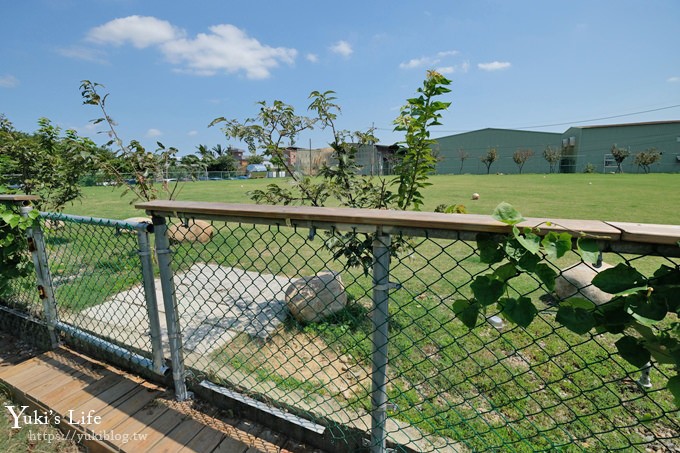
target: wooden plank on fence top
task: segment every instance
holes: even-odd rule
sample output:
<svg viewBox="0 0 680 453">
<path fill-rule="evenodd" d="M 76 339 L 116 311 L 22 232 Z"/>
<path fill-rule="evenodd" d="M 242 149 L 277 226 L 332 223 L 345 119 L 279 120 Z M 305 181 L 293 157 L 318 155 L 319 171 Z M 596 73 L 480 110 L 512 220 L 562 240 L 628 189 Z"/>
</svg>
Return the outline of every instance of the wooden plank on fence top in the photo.
<svg viewBox="0 0 680 453">
<path fill-rule="evenodd" d="M 649 224 L 618 222 L 608 222 L 608 224 L 621 230 L 621 236 L 622 240 L 646 243 L 666 245 L 676 245 L 680 239 L 680 225 L 669 225 Z"/>
<path fill-rule="evenodd" d="M 232 204 L 205 202 L 190 202 L 157 200 L 135 204 L 136 209 L 142 209 L 151 214 L 166 215 L 182 215 L 199 217 L 231 217 L 280 220 L 284 223 L 299 221 L 308 221 L 327 222 L 335 224 L 381 226 L 495 233 L 506 233 L 510 231 L 510 227 L 488 215 L 464 214 L 452 214 L 389 210 L 293 206 L 282 206 L 243 204 Z M 568 230 L 603 236 L 616 241 L 619 237 L 619 231 L 603 222 L 566 219 L 554 219 L 530 218 L 520 226 L 534 226 L 542 224 L 541 229 L 546 232 L 555 230 L 560 231 Z M 544 224 L 549 220 L 554 224 L 549 227 Z"/>
<path fill-rule="evenodd" d="M 0 196 L 0 202 L 6 202 L 27 201 L 35 201 L 40 200 L 39 196 L 32 195 L 18 194 L 4 194 Z"/>
</svg>

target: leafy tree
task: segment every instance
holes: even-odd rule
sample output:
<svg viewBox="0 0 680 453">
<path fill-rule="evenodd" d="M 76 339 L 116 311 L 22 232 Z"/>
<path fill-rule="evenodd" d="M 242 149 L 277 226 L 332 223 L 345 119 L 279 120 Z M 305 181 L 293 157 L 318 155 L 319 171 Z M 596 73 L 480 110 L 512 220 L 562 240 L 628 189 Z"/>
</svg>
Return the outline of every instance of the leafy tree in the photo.
<svg viewBox="0 0 680 453">
<path fill-rule="evenodd" d="M 441 117 L 440 111 L 448 107 L 449 103 L 433 100 L 438 96 L 451 91 L 446 87 L 451 81 L 431 70 L 419 91 L 419 96 L 408 100 L 395 122 L 395 130 L 405 132 L 405 139 L 396 154 L 398 158 L 394 171 L 397 176 L 390 181 L 379 177 L 359 176 L 360 167 L 355 160 L 360 146 L 378 142 L 372 130 L 351 132 L 337 128 L 336 123 L 340 109 L 333 91 L 313 91 L 309 97 L 312 101 L 308 109 L 315 113 L 314 117 L 298 116 L 292 107 L 278 100 L 270 104 L 260 102 L 260 114 L 242 121 L 217 118 L 210 125 L 224 123 L 222 130 L 227 137 L 244 141 L 254 155 L 259 149 L 274 162 L 280 163 L 292 177 L 294 184 L 284 187 L 272 183 L 264 190 L 257 190 L 250 193 L 251 198 L 259 203 L 322 206 L 331 198 L 334 205 L 357 208 L 396 209 L 419 209 L 423 202 L 421 189 L 429 185 L 426 180 L 434 170 L 436 160 L 431 151 L 435 141 L 430 138 L 429 127 L 439 124 Z M 289 168 L 284 155 L 285 146 L 293 146 L 299 134 L 316 126 L 331 132 L 332 164 L 322 166 L 319 179 L 313 179 Z M 373 235 L 353 232 L 342 234 L 334 231 L 327 237 L 326 244 L 336 259 L 344 258 L 348 266 L 362 266 L 366 273 L 372 264 L 372 245 Z M 404 239 L 400 244 L 397 239 L 394 243 L 393 254 L 406 245 Z M 397 185 L 396 194 L 390 189 Z"/>
<path fill-rule="evenodd" d="M 246 162 L 249 164 L 262 164 L 264 161 L 264 157 L 261 155 L 256 154 L 252 154 L 246 158 Z"/>
<path fill-rule="evenodd" d="M 405 210 L 412 206 L 415 210 L 419 210 L 423 203 L 423 197 L 420 190 L 432 184 L 426 182 L 430 174 L 434 172 L 436 160 L 432 153 L 432 146 L 437 142 L 431 138 L 429 129 L 433 126 L 441 125 L 441 111 L 446 109 L 450 106 L 450 102 L 435 101 L 435 97 L 445 94 L 451 91 L 447 86 L 451 81 L 435 71 L 429 71 L 422 87 L 417 90 L 420 96 L 408 99 L 406 105 L 402 107 L 400 115 L 394 122 L 396 126 L 395 131 L 405 131 L 405 140 L 401 143 L 407 148 L 401 160 L 395 167 L 395 172 L 398 176 L 393 182 L 398 183 L 397 204 L 400 209 Z"/>
<path fill-rule="evenodd" d="M 543 150 L 543 156 L 545 160 L 549 163 L 549 173 L 555 173 L 556 171 L 557 165 L 560 161 L 562 157 L 562 150 L 548 146 Z"/>
<path fill-rule="evenodd" d="M 458 149 L 458 156 L 461 163 L 460 166 L 459 173 L 462 174 L 463 172 L 464 161 L 470 157 L 469 153 L 462 149 Z"/>
<path fill-rule="evenodd" d="M 523 167 L 525 164 L 534 154 L 533 150 L 529 149 L 517 149 L 513 154 L 513 160 L 518 166 L 520 175 L 522 173 Z"/>
<path fill-rule="evenodd" d="M 617 165 L 617 173 L 624 173 L 621 166 L 624 160 L 630 155 L 630 151 L 625 148 L 620 148 L 614 144 L 611 149 L 611 153 Z"/>
<path fill-rule="evenodd" d="M 497 160 L 498 156 L 497 150 L 495 147 L 488 150 L 486 155 L 481 157 L 480 159 L 484 165 L 485 165 L 487 170 L 487 174 L 489 174 L 491 165 Z"/>
<path fill-rule="evenodd" d="M 82 195 L 79 179 L 93 170 L 92 159 L 99 151 L 94 143 L 87 138 L 79 137 L 74 130 L 66 130 L 62 136 L 61 128 L 53 125 L 49 119 L 41 117 L 38 121 L 39 128 L 34 134 L 28 134 L 15 130 L 11 122 L 5 116 L 0 116 L 0 174 L 19 175 L 12 181 L 4 181 L 0 179 L 0 183 L 18 183 L 25 194 L 39 195 L 41 199 L 37 204 L 39 208 L 59 211 L 68 203 Z"/>
<path fill-rule="evenodd" d="M 207 171 L 216 171 L 230 172 L 238 170 L 237 163 L 234 157 L 229 153 L 223 154 L 213 160 L 207 167 Z"/>
<path fill-rule="evenodd" d="M 92 124 L 106 123 L 109 129 L 107 133 L 110 139 L 105 146 L 115 145 L 114 159 L 98 160 L 99 167 L 117 183 L 122 185 L 138 199 L 149 201 L 158 198 L 159 194 L 157 182 L 161 182 L 161 189 L 168 199 L 172 199 L 178 194 L 179 184 L 170 185 L 167 178 L 170 167 L 175 166 L 177 149 L 172 147 L 166 148 L 161 142 L 157 142 L 158 147 L 155 152 L 147 151 L 138 141 L 132 140 L 126 146 L 117 133 L 115 121 L 110 117 L 106 108 L 106 101 L 109 95 L 108 93 L 102 97 L 97 90 L 104 85 L 86 80 L 82 80 L 80 87 L 83 104 L 98 106 L 104 116 L 93 120 Z M 121 172 L 121 167 L 128 168 L 133 175 L 133 180 L 129 181 L 126 177 L 125 173 Z M 122 160 L 122 164 L 114 163 Z"/>
<path fill-rule="evenodd" d="M 652 147 L 645 150 L 636 154 L 634 159 L 635 164 L 642 168 L 646 174 L 650 172 L 650 167 L 661 159 L 661 153 L 657 149 Z"/>
</svg>

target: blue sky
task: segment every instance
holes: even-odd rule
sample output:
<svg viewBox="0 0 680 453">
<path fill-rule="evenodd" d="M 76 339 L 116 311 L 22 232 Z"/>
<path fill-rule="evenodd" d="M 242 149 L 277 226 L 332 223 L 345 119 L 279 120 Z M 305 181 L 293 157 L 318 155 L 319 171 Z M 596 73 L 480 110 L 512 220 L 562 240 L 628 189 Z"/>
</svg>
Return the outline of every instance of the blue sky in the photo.
<svg viewBox="0 0 680 453">
<path fill-rule="evenodd" d="M 342 129 L 363 130 L 375 124 L 381 143 L 390 144 L 402 138 L 392 131 L 392 123 L 405 99 L 413 95 L 428 69 L 438 69 L 453 81 L 447 100 L 453 102 L 440 128 L 433 130 L 434 137 L 489 127 L 516 128 L 563 132 L 569 125 L 680 119 L 680 56 L 677 26 L 680 16 L 680 2 L 675 0 L 625 1 L 380 1 L 212 1 L 176 2 L 148 0 L 28 0 L 3 2 L 0 27 L 0 109 L 20 130 L 34 131 L 39 117 L 47 117 L 64 128 L 72 128 L 102 144 L 107 140 L 88 121 L 100 115 L 95 107 L 82 105 L 78 88 L 84 78 L 103 84 L 111 94 L 107 105 L 124 141 L 136 139 L 153 149 L 156 140 L 180 149 L 180 154 L 192 153 L 200 142 L 210 146 L 228 143 L 217 127 L 206 127 L 216 117 L 244 119 L 257 113 L 256 101 L 281 99 L 305 114 L 310 91 L 335 90 L 343 110 L 337 125 Z M 324 147 L 331 138 L 324 131 L 313 131 L 300 137 L 298 146 Z M 624 116 L 585 123 L 591 119 Z"/>
</svg>

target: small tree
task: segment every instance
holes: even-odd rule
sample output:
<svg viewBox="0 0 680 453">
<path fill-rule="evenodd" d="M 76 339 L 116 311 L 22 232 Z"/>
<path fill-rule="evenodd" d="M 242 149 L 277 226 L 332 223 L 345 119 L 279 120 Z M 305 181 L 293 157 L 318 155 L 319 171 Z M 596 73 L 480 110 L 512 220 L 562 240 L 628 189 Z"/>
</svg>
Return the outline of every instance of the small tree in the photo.
<svg viewBox="0 0 680 453">
<path fill-rule="evenodd" d="M 646 174 L 650 172 L 650 167 L 661 159 L 661 154 L 656 148 L 652 147 L 647 149 L 646 150 L 636 154 L 634 160 L 635 164 L 643 168 L 643 170 Z"/>
<path fill-rule="evenodd" d="M 462 174 L 464 163 L 464 161 L 470 157 L 469 153 L 462 149 L 458 149 L 458 156 L 461 163 L 459 171 L 460 174 Z"/>
<path fill-rule="evenodd" d="M 161 143 L 157 142 L 158 147 L 155 152 L 147 151 L 138 141 L 132 140 L 126 146 L 118 135 L 116 128 L 116 122 L 110 117 L 106 108 L 108 93 L 101 97 L 97 88 L 105 88 L 100 84 L 83 79 L 80 86 L 83 104 L 98 106 L 104 116 L 90 121 L 94 124 L 105 122 L 109 129 L 107 133 L 110 139 L 104 147 L 115 145 L 114 158 L 100 159 L 97 165 L 127 191 L 131 192 L 139 199 L 149 201 L 158 198 L 157 181 L 162 181 L 162 189 L 168 199 L 173 199 L 177 194 L 179 185 L 175 183 L 171 189 L 168 183 L 168 169 L 176 163 L 175 156 L 179 150 L 173 147 L 167 148 Z M 129 184 L 125 174 L 120 171 L 122 167 L 129 168 L 133 174 L 134 184 Z M 199 146 L 199 154 L 203 148 Z M 122 165 L 115 162 L 121 161 Z"/>
<path fill-rule="evenodd" d="M 498 156 L 497 150 L 494 146 L 487 151 L 486 155 L 481 157 L 480 159 L 484 165 L 485 165 L 487 170 L 487 174 L 489 174 L 491 165 L 497 160 Z"/>
<path fill-rule="evenodd" d="M 562 150 L 548 146 L 543 150 L 543 156 L 545 160 L 549 163 L 549 173 L 555 173 L 556 168 L 562 157 Z"/>
<path fill-rule="evenodd" d="M 517 149 L 513 154 L 513 160 L 518 166 L 520 175 L 522 173 L 523 167 L 525 164 L 534 154 L 533 150 L 529 149 Z"/>
<path fill-rule="evenodd" d="M 246 158 L 246 162 L 249 164 L 262 164 L 264 161 L 264 157 L 261 155 L 256 154 L 252 154 Z"/>
<path fill-rule="evenodd" d="M 617 164 L 617 173 L 623 173 L 621 166 L 624 160 L 630 155 L 630 151 L 625 148 L 620 148 L 614 144 L 611 149 L 611 153 L 614 159 Z"/>
<path fill-rule="evenodd" d="M 39 129 L 31 135 L 15 130 L 11 122 L 0 114 L 0 184 L 19 183 L 23 193 L 37 195 L 42 199 L 38 202 L 38 208 L 60 211 L 66 204 L 81 196 L 80 178 L 93 170 L 92 158 L 100 151 L 90 139 L 79 137 L 74 130 L 66 130 L 64 135 L 61 134 L 61 129 L 46 118 L 39 118 Z M 4 174 L 15 175 L 12 181 L 5 181 Z"/>
</svg>

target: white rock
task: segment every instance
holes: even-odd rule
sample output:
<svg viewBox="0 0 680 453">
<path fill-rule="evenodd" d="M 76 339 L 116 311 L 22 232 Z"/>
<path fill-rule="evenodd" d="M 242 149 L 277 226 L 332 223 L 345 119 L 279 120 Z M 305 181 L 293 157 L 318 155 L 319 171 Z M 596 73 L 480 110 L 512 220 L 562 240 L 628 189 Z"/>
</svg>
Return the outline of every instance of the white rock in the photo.
<svg viewBox="0 0 680 453">
<path fill-rule="evenodd" d="M 325 271 L 314 276 L 301 278 L 292 282 L 285 292 L 286 303 L 292 315 L 298 320 L 304 322 L 317 322 L 328 316 L 341 310 L 347 305 L 347 296 L 339 273 Z"/>
<path fill-rule="evenodd" d="M 598 268 L 591 264 L 583 263 L 579 263 L 562 270 L 560 274 L 555 281 L 555 292 L 560 300 L 564 300 L 573 297 L 581 297 L 589 300 L 598 305 L 608 302 L 612 299 L 613 295 L 602 291 L 591 283 L 598 273 L 604 270 L 612 268 L 611 265 L 604 263 Z"/>
</svg>

